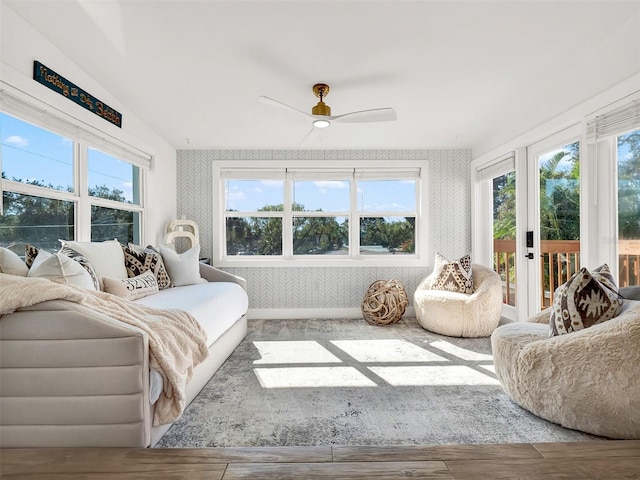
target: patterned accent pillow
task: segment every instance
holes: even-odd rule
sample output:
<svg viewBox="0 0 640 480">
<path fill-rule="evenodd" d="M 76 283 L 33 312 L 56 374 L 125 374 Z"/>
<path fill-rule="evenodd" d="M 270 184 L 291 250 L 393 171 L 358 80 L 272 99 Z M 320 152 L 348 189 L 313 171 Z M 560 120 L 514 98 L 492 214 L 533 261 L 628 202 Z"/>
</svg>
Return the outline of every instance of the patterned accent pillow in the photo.
<svg viewBox="0 0 640 480">
<path fill-rule="evenodd" d="M 555 290 L 553 306 L 550 317 L 550 337 L 569 333 L 580 330 L 616 317 L 622 309 L 623 301 L 618 291 L 608 266 L 605 264 L 595 269 L 590 273 L 585 267 L 573 274 L 569 280 Z"/>
<path fill-rule="evenodd" d="M 444 264 L 433 285 L 432 288 L 436 290 L 443 290 L 467 294 L 474 293 L 472 270 L 470 255 L 466 255 L 458 260 Z"/>
<path fill-rule="evenodd" d="M 146 271 L 140 275 L 125 279 L 114 279 L 103 276 L 103 281 L 106 292 L 128 300 L 133 300 L 147 296 L 158 292 L 158 284 L 155 276 L 152 271 Z"/>
<path fill-rule="evenodd" d="M 124 255 L 127 274 L 129 278 L 136 277 L 143 273 L 150 271 L 155 275 L 159 289 L 165 289 L 173 286 L 162 257 L 153 247 L 147 247 L 142 252 L 129 246 L 121 245 Z"/>
<path fill-rule="evenodd" d="M 38 256 L 39 250 L 38 248 L 29 244 L 25 244 L 25 262 L 28 268 L 31 268 L 32 265 L 37 256 Z"/>
<path fill-rule="evenodd" d="M 101 291 L 101 284 L 100 279 L 95 269 L 86 257 L 64 243 L 58 253 L 62 254 L 72 259 L 81 265 L 89 274 L 96 290 Z"/>
</svg>

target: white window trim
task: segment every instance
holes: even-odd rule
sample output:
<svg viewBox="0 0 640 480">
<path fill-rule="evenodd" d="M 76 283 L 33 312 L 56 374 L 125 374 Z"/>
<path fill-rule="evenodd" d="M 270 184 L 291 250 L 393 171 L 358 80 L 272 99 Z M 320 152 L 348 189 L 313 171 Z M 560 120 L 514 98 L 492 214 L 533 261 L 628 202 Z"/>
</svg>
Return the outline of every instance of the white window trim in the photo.
<svg viewBox="0 0 640 480">
<path fill-rule="evenodd" d="M 426 180 L 427 169 L 424 161 L 407 160 L 394 162 L 394 168 L 390 168 L 381 161 L 372 160 L 368 161 L 324 161 L 321 168 L 309 166 L 308 161 L 263 161 L 259 169 L 295 172 L 332 169 L 337 173 L 360 171 L 372 172 L 371 176 L 365 175 L 363 180 L 385 179 L 396 180 L 395 170 L 403 178 L 409 178 L 409 172 L 419 172 L 419 176 L 415 174 L 417 190 L 415 212 L 357 212 L 357 193 L 355 182 L 351 183 L 351 203 L 352 209 L 348 212 L 322 212 L 321 216 L 346 216 L 351 220 L 356 219 L 358 226 L 360 216 L 416 216 L 415 255 L 388 255 L 382 256 L 355 255 L 334 256 L 320 255 L 292 256 L 291 246 L 284 242 L 283 247 L 283 255 L 275 257 L 235 256 L 226 256 L 224 239 L 226 230 L 225 223 L 225 194 L 222 182 L 228 170 L 247 171 L 248 178 L 255 179 L 256 163 L 249 161 L 220 161 L 213 164 L 214 206 L 212 213 L 214 230 L 222 233 L 213 237 L 213 260 L 216 265 L 222 267 L 254 267 L 259 266 L 288 267 L 292 266 L 307 267 L 405 267 L 425 266 L 426 253 L 428 249 L 426 233 L 427 229 Z M 292 233 L 292 216 L 285 204 L 285 212 L 260 212 L 261 216 L 265 214 L 283 215 L 283 238 L 289 238 Z M 350 246 L 359 244 L 359 228 L 350 228 Z M 290 202 L 290 182 L 285 182 L 285 202 Z M 311 216 L 317 212 L 295 212 L 296 216 Z M 256 212 L 236 212 L 247 214 Z M 353 178 L 352 172 L 347 178 Z"/>
</svg>

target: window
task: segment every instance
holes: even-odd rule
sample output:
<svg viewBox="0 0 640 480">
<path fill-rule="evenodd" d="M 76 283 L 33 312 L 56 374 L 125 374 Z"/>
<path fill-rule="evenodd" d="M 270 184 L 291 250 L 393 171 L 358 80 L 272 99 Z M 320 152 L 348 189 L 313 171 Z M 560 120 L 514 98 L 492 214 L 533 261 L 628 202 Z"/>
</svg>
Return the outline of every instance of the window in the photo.
<svg viewBox="0 0 640 480">
<path fill-rule="evenodd" d="M 245 256 L 278 259 L 328 259 L 349 259 L 378 256 L 405 256 L 415 259 L 416 251 L 420 168 L 396 169 L 339 168 L 311 169 L 299 168 L 249 169 L 221 167 L 219 171 L 220 187 L 224 195 L 223 208 L 224 238 L 221 244 L 221 258 L 238 260 Z"/>
<path fill-rule="evenodd" d="M 20 104 L 19 100 L 11 99 L 7 104 L 30 120 L 25 121 L 12 114 L 0 112 L 0 129 L 2 172 L 2 214 L 0 218 L 0 246 L 11 248 L 20 255 L 24 255 L 24 244 L 28 243 L 52 252 L 60 249 L 59 239 L 97 241 L 116 238 L 123 243 L 132 242 L 139 243 L 141 236 L 141 220 L 143 212 L 141 201 L 142 182 L 140 165 L 119 157 L 120 148 L 103 140 L 92 142 L 91 134 L 82 135 L 82 130 L 59 119 L 39 122 L 48 127 L 38 126 L 39 117 L 34 108 Z"/>
<path fill-rule="evenodd" d="M 594 209 L 594 215 L 599 221 L 596 227 L 599 235 L 608 240 L 601 248 L 605 255 L 600 254 L 617 275 L 619 287 L 640 285 L 640 96 L 640 91 L 621 99 L 613 105 L 593 114 L 587 120 L 586 133 L 594 166 L 598 167 L 595 172 L 596 178 L 592 187 L 592 195 L 598 199 L 598 203 L 613 207 L 608 210 L 603 208 Z M 617 210 L 616 221 L 611 221 L 611 213 Z M 597 261 L 603 262 L 599 257 Z"/>
</svg>

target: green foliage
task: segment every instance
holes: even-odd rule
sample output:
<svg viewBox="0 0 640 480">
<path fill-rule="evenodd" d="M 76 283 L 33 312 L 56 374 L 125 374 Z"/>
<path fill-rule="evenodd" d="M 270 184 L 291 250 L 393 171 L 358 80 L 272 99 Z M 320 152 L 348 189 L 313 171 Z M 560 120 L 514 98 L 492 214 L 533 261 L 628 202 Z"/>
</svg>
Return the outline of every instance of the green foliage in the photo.
<svg viewBox="0 0 640 480">
<path fill-rule="evenodd" d="M 40 248 L 51 251 L 57 251 L 60 246 L 58 239 L 75 239 L 75 202 L 5 191 L 3 195 L 4 214 L 0 218 L 0 245 L 5 246 L 28 243 Z M 117 238 L 124 242 L 133 240 L 134 234 L 133 213 L 122 210 L 92 206 L 92 224 L 91 235 L 93 241 Z M 125 203 L 124 191 L 111 189 L 105 186 L 89 188 L 89 195 Z M 55 187 L 37 180 L 25 181 L 12 177 L 13 181 L 50 189 L 72 191 L 71 187 Z M 4 171 L 1 177 L 6 178 Z"/>
<path fill-rule="evenodd" d="M 515 171 L 493 179 L 493 199 L 494 239 L 515 239 L 516 231 L 516 192 Z"/>
<path fill-rule="evenodd" d="M 227 255 L 282 255 L 282 218 L 256 217 L 247 218 L 233 217 L 226 218 Z M 345 250 L 349 243 L 349 224 L 347 220 L 340 223 L 336 217 L 310 215 L 293 217 L 293 249 L 295 255 L 324 254 Z M 392 222 L 380 217 L 368 217 L 362 219 L 360 227 L 360 237 L 361 245 L 373 245 L 382 247 L 391 252 L 415 253 L 415 217 L 407 218 L 403 221 Z M 261 212 L 284 211 L 282 203 L 277 205 L 267 205 L 257 210 Z M 298 203 L 293 203 L 292 210 L 298 212 L 305 212 L 304 206 Z"/>
<path fill-rule="evenodd" d="M 564 148 L 540 166 L 540 239 L 545 240 L 580 240 L 580 198 L 579 175 L 579 146 L 577 142 Z M 559 168 L 561 163 L 569 163 L 570 168 Z"/>
<path fill-rule="evenodd" d="M 618 151 L 623 151 L 628 149 L 628 154 L 618 159 L 618 219 L 619 237 L 625 239 L 640 239 L 640 129 L 628 134 L 618 137 Z"/>
</svg>

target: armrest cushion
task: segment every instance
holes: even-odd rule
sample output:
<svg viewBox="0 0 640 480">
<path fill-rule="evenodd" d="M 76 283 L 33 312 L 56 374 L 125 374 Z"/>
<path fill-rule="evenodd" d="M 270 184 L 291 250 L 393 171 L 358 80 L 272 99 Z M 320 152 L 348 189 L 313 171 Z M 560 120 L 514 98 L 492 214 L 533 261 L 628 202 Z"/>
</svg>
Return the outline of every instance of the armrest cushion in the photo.
<svg viewBox="0 0 640 480">
<path fill-rule="evenodd" d="M 36 446 L 83 446 L 88 443 L 103 446 L 127 445 L 144 446 L 149 444 L 150 414 L 149 391 L 149 343 L 147 334 L 139 329 L 116 320 L 100 312 L 64 300 L 53 300 L 40 303 L 3 316 L 0 320 L 0 403 L 2 414 L 0 418 L 0 443 L 3 447 Z"/>
<path fill-rule="evenodd" d="M 224 271 L 207 264 L 200 263 L 200 276 L 210 282 L 229 282 L 239 284 L 246 292 L 247 288 L 247 281 L 243 278 Z"/>
</svg>

